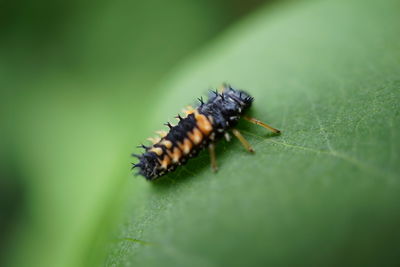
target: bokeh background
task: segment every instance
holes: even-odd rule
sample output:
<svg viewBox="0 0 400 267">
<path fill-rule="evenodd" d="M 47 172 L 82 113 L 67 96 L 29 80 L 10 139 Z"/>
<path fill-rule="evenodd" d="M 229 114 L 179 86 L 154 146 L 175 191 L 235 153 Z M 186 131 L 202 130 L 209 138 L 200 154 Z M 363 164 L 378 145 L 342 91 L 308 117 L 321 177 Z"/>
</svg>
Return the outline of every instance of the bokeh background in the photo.
<svg viewBox="0 0 400 267">
<path fill-rule="evenodd" d="M 1 261 L 17 266 L 29 265 L 48 266 L 78 266 L 77 258 L 89 253 L 93 232 L 102 232 L 116 218 L 101 218 L 103 207 L 119 196 L 109 195 L 119 191 L 130 177 L 128 156 L 149 131 L 146 125 L 149 120 L 149 112 L 157 108 L 148 103 L 157 103 L 167 75 L 186 58 L 233 24 L 262 5 L 272 2 L 267 0 L 233 1 L 224 0 L 188 1 L 182 0 L 118 1 L 23 1 L 3 1 L 0 5 L 0 52 L 1 128 L 0 153 L 1 175 L 0 198 L 1 202 L 0 235 Z M 97 229 L 90 229 L 94 225 L 98 225 Z"/>
<path fill-rule="evenodd" d="M 3 1 L 0 5 L 0 170 L 0 266 L 17 266 L 181 266 L 262 265 L 268 261 L 274 266 L 280 263 L 325 266 L 379 264 L 396 265 L 399 216 L 399 98 L 400 50 L 398 32 L 400 4 L 396 1 L 328 0 L 280 1 L 276 0 L 132 1 L 23 1 Z M 209 176 L 207 155 L 154 187 L 130 173 L 130 155 L 142 141 L 183 106 L 210 88 L 231 81 L 250 90 L 256 97 L 254 113 L 277 127 L 284 125 L 284 135 L 272 139 L 261 130 L 242 125 L 248 138 L 257 148 L 257 157 L 247 158 L 236 143 L 220 145 L 218 153 L 223 166 L 217 176 Z"/>
</svg>

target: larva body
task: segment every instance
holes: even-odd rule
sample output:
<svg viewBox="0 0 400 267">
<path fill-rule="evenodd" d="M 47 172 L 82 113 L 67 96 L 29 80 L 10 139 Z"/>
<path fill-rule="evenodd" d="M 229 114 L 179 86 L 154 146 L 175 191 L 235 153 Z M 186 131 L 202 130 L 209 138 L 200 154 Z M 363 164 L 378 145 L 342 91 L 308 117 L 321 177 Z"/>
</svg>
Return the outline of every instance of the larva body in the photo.
<svg viewBox="0 0 400 267">
<path fill-rule="evenodd" d="M 242 91 L 234 89 L 230 87 L 226 87 L 222 93 L 214 92 L 211 93 L 207 102 L 204 103 L 200 98 L 200 105 L 194 109 L 190 109 L 186 111 L 187 116 L 183 118 L 178 114 L 179 121 L 176 126 L 172 126 L 168 123 L 170 130 L 161 138 L 154 140 L 154 144 L 150 147 L 142 146 L 145 150 L 144 154 L 136 155 L 140 161 L 132 167 L 139 168 L 139 174 L 144 176 L 147 180 L 153 180 L 174 170 L 179 166 L 185 163 L 189 159 L 197 155 L 199 151 L 211 145 L 225 134 L 231 128 L 236 125 L 241 115 L 251 106 L 253 99 L 250 95 Z"/>
</svg>

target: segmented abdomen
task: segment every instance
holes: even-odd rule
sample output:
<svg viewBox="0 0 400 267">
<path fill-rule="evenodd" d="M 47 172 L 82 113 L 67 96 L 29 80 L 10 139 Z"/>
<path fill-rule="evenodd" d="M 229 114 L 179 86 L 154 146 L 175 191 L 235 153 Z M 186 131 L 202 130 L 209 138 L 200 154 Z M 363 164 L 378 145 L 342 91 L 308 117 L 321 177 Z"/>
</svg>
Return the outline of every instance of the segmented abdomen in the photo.
<svg viewBox="0 0 400 267">
<path fill-rule="evenodd" d="M 187 117 L 183 118 L 179 117 L 180 120 L 177 126 L 171 126 L 169 123 L 170 131 L 160 139 L 154 141 L 153 146 L 146 148 L 146 152 L 139 156 L 140 162 L 134 166 L 141 168 L 140 169 L 139 173 L 145 176 L 147 179 L 152 180 L 168 172 L 172 171 L 178 166 L 185 163 L 190 158 L 194 156 L 211 141 L 213 140 L 215 136 L 212 117 L 201 114 L 196 110 L 189 110 Z"/>
</svg>

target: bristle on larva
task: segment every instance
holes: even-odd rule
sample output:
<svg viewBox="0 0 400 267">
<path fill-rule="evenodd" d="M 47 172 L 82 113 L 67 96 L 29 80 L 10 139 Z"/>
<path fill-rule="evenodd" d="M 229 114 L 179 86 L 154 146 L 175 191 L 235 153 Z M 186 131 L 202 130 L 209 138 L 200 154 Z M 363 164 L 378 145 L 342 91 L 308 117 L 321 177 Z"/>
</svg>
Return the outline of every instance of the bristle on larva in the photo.
<svg viewBox="0 0 400 267">
<path fill-rule="evenodd" d="M 152 142 L 151 146 L 140 145 L 144 150 L 143 154 L 139 155 L 134 155 L 139 158 L 139 163 L 133 164 L 133 168 L 138 168 L 139 174 L 145 177 L 149 180 L 153 180 L 174 170 L 178 166 L 184 164 L 189 159 L 197 155 L 199 151 L 213 143 L 225 135 L 226 131 L 235 126 L 242 113 L 252 105 L 253 98 L 243 91 L 236 90 L 230 87 L 225 85 L 222 92 L 214 91 L 209 95 L 209 99 L 205 102 L 202 97 L 198 99 L 199 105 L 195 108 L 188 106 L 182 111 L 186 116 L 177 115 L 178 124 L 174 126 L 168 122 L 165 125 L 169 128 L 168 132 L 162 131 L 157 131 L 158 137 L 147 139 Z"/>
</svg>

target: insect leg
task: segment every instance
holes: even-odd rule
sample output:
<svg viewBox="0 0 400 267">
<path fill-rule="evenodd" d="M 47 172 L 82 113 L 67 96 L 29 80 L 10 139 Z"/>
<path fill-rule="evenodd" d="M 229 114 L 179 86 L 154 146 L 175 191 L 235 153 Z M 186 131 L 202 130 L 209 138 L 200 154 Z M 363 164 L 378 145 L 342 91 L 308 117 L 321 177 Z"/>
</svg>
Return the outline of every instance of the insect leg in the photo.
<svg viewBox="0 0 400 267">
<path fill-rule="evenodd" d="M 215 151 L 215 147 L 214 143 L 210 143 L 208 146 L 211 162 L 211 167 L 213 172 L 216 172 L 218 169 L 217 164 Z"/>
<path fill-rule="evenodd" d="M 230 142 L 231 138 L 230 134 L 227 132 L 225 132 L 224 136 L 227 142 Z"/>
<path fill-rule="evenodd" d="M 243 119 L 248 120 L 248 121 L 263 127 L 273 132 L 273 133 L 277 133 L 277 134 L 281 132 L 280 130 L 276 129 L 269 125 L 258 120 L 257 119 L 245 116 L 242 117 L 245 118 Z"/>
<path fill-rule="evenodd" d="M 252 153 L 254 153 L 255 152 L 251 145 L 248 142 L 237 129 L 232 129 L 232 132 L 239 140 L 245 148 L 248 151 Z"/>
</svg>

